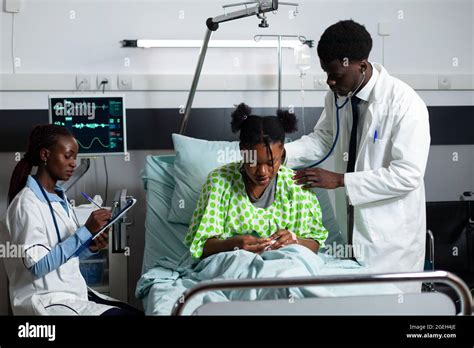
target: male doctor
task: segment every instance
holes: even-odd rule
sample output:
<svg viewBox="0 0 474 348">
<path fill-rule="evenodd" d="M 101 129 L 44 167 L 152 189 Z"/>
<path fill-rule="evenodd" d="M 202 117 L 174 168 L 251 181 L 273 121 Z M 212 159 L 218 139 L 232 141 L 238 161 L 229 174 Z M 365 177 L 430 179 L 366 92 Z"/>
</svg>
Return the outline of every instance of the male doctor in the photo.
<svg viewBox="0 0 474 348">
<path fill-rule="evenodd" d="M 336 191 L 338 203 L 342 192 L 343 203 L 337 206 L 337 215 L 347 216 L 347 242 L 352 248 L 351 256 L 373 273 L 386 272 L 408 272 L 423 271 L 426 233 L 425 210 L 424 174 L 430 146 L 429 118 L 426 105 L 413 89 L 403 82 L 389 75 L 382 65 L 368 61 L 373 42 L 365 27 L 351 20 L 337 22 L 325 30 L 319 42 L 317 49 L 322 69 L 327 73 L 327 83 L 332 90 L 326 94 L 324 109 L 313 133 L 285 145 L 287 156 L 287 165 L 291 167 L 303 166 L 323 159 L 329 152 L 335 140 L 337 131 L 337 113 L 340 122 L 339 136 L 332 153 L 335 165 L 335 173 L 319 168 L 298 170 L 295 176 L 296 182 L 305 186 L 329 189 L 344 188 Z M 419 284 L 407 283 L 400 287 L 407 292 L 420 290 Z"/>
</svg>

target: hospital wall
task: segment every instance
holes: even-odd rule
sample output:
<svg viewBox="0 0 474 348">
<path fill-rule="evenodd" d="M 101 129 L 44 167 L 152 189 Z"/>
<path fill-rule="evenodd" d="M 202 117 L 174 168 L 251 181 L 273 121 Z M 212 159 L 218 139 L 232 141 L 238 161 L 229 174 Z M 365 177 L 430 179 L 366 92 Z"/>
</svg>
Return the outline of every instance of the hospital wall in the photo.
<svg viewBox="0 0 474 348">
<path fill-rule="evenodd" d="M 99 93 L 95 85 L 97 75 L 108 75 L 112 81 L 111 91 L 124 93 L 134 129 L 153 130 L 146 143 L 138 138 L 131 139 L 130 162 L 121 157 L 107 157 L 109 173 L 109 197 L 118 188 L 125 188 L 140 201 L 131 216 L 129 244 L 131 251 L 129 262 L 129 301 L 136 306 L 141 305 L 134 297 L 135 284 L 140 275 L 144 240 L 145 197 L 139 177 L 146 155 L 170 152 L 170 133 L 177 130 L 182 116 L 179 111 L 185 103 L 199 52 L 198 48 L 168 48 L 144 49 L 122 48 L 119 42 L 124 39 L 152 38 L 157 39 L 203 39 L 206 18 L 223 13 L 220 6 L 226 1 L 119 1 L 25 0 L 19 14 L 0 12 L 0 164 L 0 215 L 4 215 L 9 180 L 17 152 L 24 153 L 30 124 L 36 119 L 43 122 L 47 117 L 48 94 L 77 93 L 75 82 L 78 74 L 89 76 L 92 88 L 84 92 Z M 444 122 L 436 121 L 438 144 L 431 147 L 426 174 L 427 201 L 458 200 L 461 192 L 474 189 L 474 132 L 470 141 L 463 140 L 461 145 L 443 140 L 445 131 L 466 133 L 466 122 L 473 124 L 474 93 L 472 89 L 474 52 L 473 43 L 473 2 L 469 0 L 384 1 L 380 0 L 300 1 L 299 12 L 295 18 L 289 11 L 294 9 L 282 6 L 278 14 L 269 14 L 269 29 L 259 29 L 256 17 L 223 24 L 212 38 L 222 40 L 251 40 L 255 34 L 300 34 L 317 41 L 324 29 L 337 20 L 351 18 L 366 25 L 374 40 L 374 46 L 370 59 L 384 64 L 389 72 L 401 78 L 416 88 L 431 110 L 451 106 L 443 112 Z M 208 53 L 194 106 L 206 112 L 197 112 L 191 120 L 190 132 L 193 136 L 217 139 L 233 139 L 227 127 L 227 120 L 219 119 L 221 127 L 209 127 L 219 116 L 228 117 L 232 105 L 244 101 L 252 106 L 270 111 L 276 107 L 277 100 L 276 87 L 277 57 L 275 49 L 211 48 Z M 283 55 L 283 107 L 295 106 L 300 123 L 300 134 L 309 132 L 319 116 L 325 94 L 323 73 L 313 51 L 313 63 L 304 81 L 304 94 L 300 90 L 300 81 L 292 50 L 285 49 Z M 102 159 L 93 160 L 90 172 L 72 189 L 71 196 L 81 202 L 76 193 L 82 191 L 104 195 L 105 175 Z M 6 275 L 0 266 L 0 315 L 7 312 Z M 117 86 L 119 75 L 133 77 L 133 89 L 119 90 Z M 378 36 L 378 24 L 390 22 L 390 36 Z M 470 115 L 459 115 L 457 110 L 469 110 Z M 449 85 L 439 84 L 443 77 L 449 80 Z M 303 105 L 306 119 L 302 119 Z"/>
</svg>

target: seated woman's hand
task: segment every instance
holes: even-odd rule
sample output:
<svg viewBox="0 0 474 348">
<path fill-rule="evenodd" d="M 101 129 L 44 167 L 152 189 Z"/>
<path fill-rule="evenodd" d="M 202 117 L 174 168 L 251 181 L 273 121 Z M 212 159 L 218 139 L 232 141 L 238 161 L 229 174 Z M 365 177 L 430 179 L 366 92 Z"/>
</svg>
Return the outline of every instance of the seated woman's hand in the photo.
<svg viewBox="0 0 474 348">
<path fill-rule="evenodd" d="M 280 230 L 279 230 L 267 239 L 271 240 L 270 241 L 269 251 L 270 250 L 275 250 L 279 249 L 284 246 L 291 244 L 299 244 L 297 236 L 293 233 L 288 230 L 284 229 Z"/>
<path fill-rule="evenodd" d="M 250 235 L 238 235 L 227 240 L 231 241 L 234 250 L 239 249 L 245 250 L 259 254 L 264 251 L 264 249 L 270 246 L 271 242 L 270 238 L 260 238 Z"/>
</svg>

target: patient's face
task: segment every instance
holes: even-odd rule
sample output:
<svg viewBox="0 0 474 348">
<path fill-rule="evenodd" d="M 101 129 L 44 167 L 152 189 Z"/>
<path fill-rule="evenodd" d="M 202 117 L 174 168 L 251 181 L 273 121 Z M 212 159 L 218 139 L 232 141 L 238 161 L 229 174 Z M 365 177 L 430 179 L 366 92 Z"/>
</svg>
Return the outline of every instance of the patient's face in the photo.
<svg viewBox="0 0 474 348">
<path fill-rule="evenodd" d="M 244 167 L 246 172 L 252 183 L 258 186 L 267 186 L 272 178 L 276 175 L 281 164 L 282 156 L 284 151 L 284 147 L 282 143 L 274 143 L 270 145 L 272 154 L 270 154 L 265 144 L 258 144 L 249 149 L 241 148 L 247 156 L 243 156 L 244 160 Z"/>
</svg>

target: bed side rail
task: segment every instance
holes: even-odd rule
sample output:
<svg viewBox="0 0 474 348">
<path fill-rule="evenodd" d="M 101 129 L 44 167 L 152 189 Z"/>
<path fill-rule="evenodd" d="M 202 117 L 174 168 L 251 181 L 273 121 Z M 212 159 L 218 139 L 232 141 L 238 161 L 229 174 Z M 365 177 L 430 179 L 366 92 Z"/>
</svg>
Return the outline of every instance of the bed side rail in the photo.
<svg viewBox="0 0 474 348">
<path fill-rule="evenodd" d="M 472 315 L 472 296 L 469 289 L 462 279 L 452 273 L 444 271 L 431 271 L 429 272 L 389 273 L 379 274 L 336 275 L 332 276 L 302 277 L 280 278 L 244 279 L 234 280 L 215 280 L 202 282 L 184 292 L 180 299 L 174 305 L 171 315 L 175 316 L 182 315 L 184 309 L 187 302 L 198 294 L 204 292 L 215 290 L 224 290 L 252 288 L 277 288 L 330 285 L 369 284 L 395 282 L 405 282 L 414 281 L 443 283 L 452 287 L 460 298 L 461 310 L 460 315 Z"/>
</svg>

